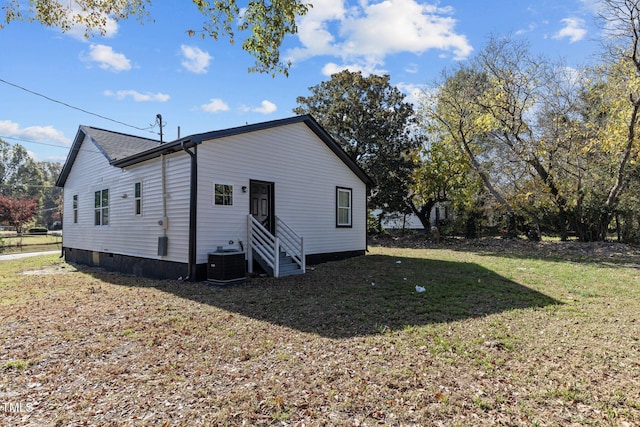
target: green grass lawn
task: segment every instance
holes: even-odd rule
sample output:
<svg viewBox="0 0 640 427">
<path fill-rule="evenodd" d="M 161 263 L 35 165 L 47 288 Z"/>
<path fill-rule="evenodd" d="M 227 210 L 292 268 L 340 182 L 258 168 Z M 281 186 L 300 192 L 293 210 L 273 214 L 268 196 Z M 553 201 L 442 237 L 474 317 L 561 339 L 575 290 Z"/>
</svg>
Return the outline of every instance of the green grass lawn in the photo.
<svg viewBox="0 0 640 427">
<path fill-rule="evenodd" d="M 62 241 L 62 236 L 50 235 L 30 235 L 16 236 L 13 234 L 0 237 L 0 254 L 8 254 L 26 252 L 33 252 L 54 250 L 61 249 Z"/>
<path fill-rule="evenodd" d="M 563 259 L 545 252 L 483 251 L 444 246 L 440 248 L 416 249 L 372 247 L 369 256 L 319 265 L 305 275 L 280 279 L 254 279 L 242 285 L 223 287 L 173 281 L 157 281 L 67 265 L 54 255 L 0 263 L 0 402 L 23 403 L 23 412 L 0 411 L 0 425 L 219 425 L 364 426 L 591 425 L 640 426 L 640 260 L 619 260 L 609 255 Z"/>
</svg>

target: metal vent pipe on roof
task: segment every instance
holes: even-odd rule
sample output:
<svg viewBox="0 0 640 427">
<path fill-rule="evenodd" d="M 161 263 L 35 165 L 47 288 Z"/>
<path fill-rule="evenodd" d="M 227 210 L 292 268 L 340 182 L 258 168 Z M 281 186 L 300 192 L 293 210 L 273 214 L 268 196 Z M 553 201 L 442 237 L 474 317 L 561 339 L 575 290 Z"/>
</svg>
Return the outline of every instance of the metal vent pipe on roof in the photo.
<svg viewBox="0 0 640 427">
<path fill-rule="evenodd" d="M 163 143 L 163 128 L 162 115 L 158 113 L 156 116 L 157 122 L 158 124 L 159 122 L 159 127 L 160 143 Z"/>
</svg>

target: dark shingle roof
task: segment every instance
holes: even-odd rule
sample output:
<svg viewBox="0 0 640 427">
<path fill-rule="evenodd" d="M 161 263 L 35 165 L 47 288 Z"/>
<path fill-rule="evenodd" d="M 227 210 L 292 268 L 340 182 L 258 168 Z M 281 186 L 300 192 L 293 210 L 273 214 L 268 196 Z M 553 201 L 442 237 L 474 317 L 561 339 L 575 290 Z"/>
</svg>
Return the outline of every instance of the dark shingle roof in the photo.
<svg viewBox="0 0 640 427">
<path fill-rule="evenodd" d="M 111 163 L 117 160 L 129 157 L 148 150 L 158 147 L 161 143 L 156 140 L 95 128 L 87 126 L 81 126 L 80 128 L 84 133 L 90 137 Z"/>
<path fill-rule="evenodd" d="M 112 164 L 117 160 L 130 157 L 135 155 L 155 148 L 161 145 L 159 141 L 141 137 L 85 126 L 80 126 L 77 133 L 65 163 L 56 183 L 56 186 L 63 187 L 77 156 L 81 146 L 87 136 L 92 140 L 96 147 L 107 159 Z"/>
</svg>

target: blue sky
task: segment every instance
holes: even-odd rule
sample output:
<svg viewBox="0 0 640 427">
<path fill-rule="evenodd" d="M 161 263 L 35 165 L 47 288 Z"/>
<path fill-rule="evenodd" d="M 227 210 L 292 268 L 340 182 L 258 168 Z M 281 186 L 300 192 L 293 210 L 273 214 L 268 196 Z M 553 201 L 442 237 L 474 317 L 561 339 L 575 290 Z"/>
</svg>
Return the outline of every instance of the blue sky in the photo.
<svg viewBox="0 0 640 427">
<path fill-rule="evenodd" d="M 186 30 L 199 28 L 204 19 L 190 1 L 155 0 L 150 9 L 152 21 L 109 22 L 109 31 L 105 37 L 84 38 L 76 31 L 65 33 L 33 23 L 11 23 L 0 31 L 0 50 L 3 54 L 0 71 L 0 138 L 11 143 L 21 143 L 37 160 L 64 161 L 80 124 L 158 139 L 158 128 L 145 130 L 154 124 L 156 114 L 161 113 L 166 125 L 164 129 L 165 140 L 176 139 L 180 127 L 181 136 L 291 116 L 297 97 L 309 95 L 308 88 L 330 78 L 331 74 L 346 68 L 366 73 L 389 74 L 392 83 L 405 92 L 410 100 L 417 91 L 435 81 L 443 69 L 465 60 L 482 49 L 490 35 L 511 35 L 528 40 L 533 51 L 554 58 L 564 58 L 569 66 L 579 68 L 595 60 L 601 34 L 596 22 L 597 0 L 560 0 L 550 1 L 494 0 L 481 1 L 443 0 L 438 2 L 417 0 L 311 0 L 314 6 L 308 15 L 298 20 L 299 34 L 286 38 L 281 53 L 294 62 L 289 77 L 247 73 L 254 59 L 226 39 L 215 40 L 189 36 Z"/>
</svg>

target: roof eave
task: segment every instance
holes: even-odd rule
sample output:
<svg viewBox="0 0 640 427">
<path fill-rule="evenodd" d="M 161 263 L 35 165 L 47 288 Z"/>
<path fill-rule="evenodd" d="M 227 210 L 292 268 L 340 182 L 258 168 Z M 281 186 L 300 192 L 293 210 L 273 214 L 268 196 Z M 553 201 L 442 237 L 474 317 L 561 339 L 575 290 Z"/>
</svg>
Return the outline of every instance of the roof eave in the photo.
<svg viewBox="0 0 640 427">
<path fill-rule="evenodd" d="M 201 143 L 198 141 L 193 141 L 190 139 L 183 139 L 163 144 L 157 147 L 122 159 L 118 159 L 110 163 L 114 167 L 124 168 L 130 166 L 150 160 L 165 154 L 172 154 L 185 149 L 183 148 L 191 148 Z"/>
<path fill-rule="evenodd" d="M 82 126 L 79 126 L 76 136 L 73 143 L 66 160 L 55 184 L 55 186 L 60 187 L 64 187 L 65 184 L 72 167 L 73 163 L 74 163 L 86 134 Z"/>
</svg>

